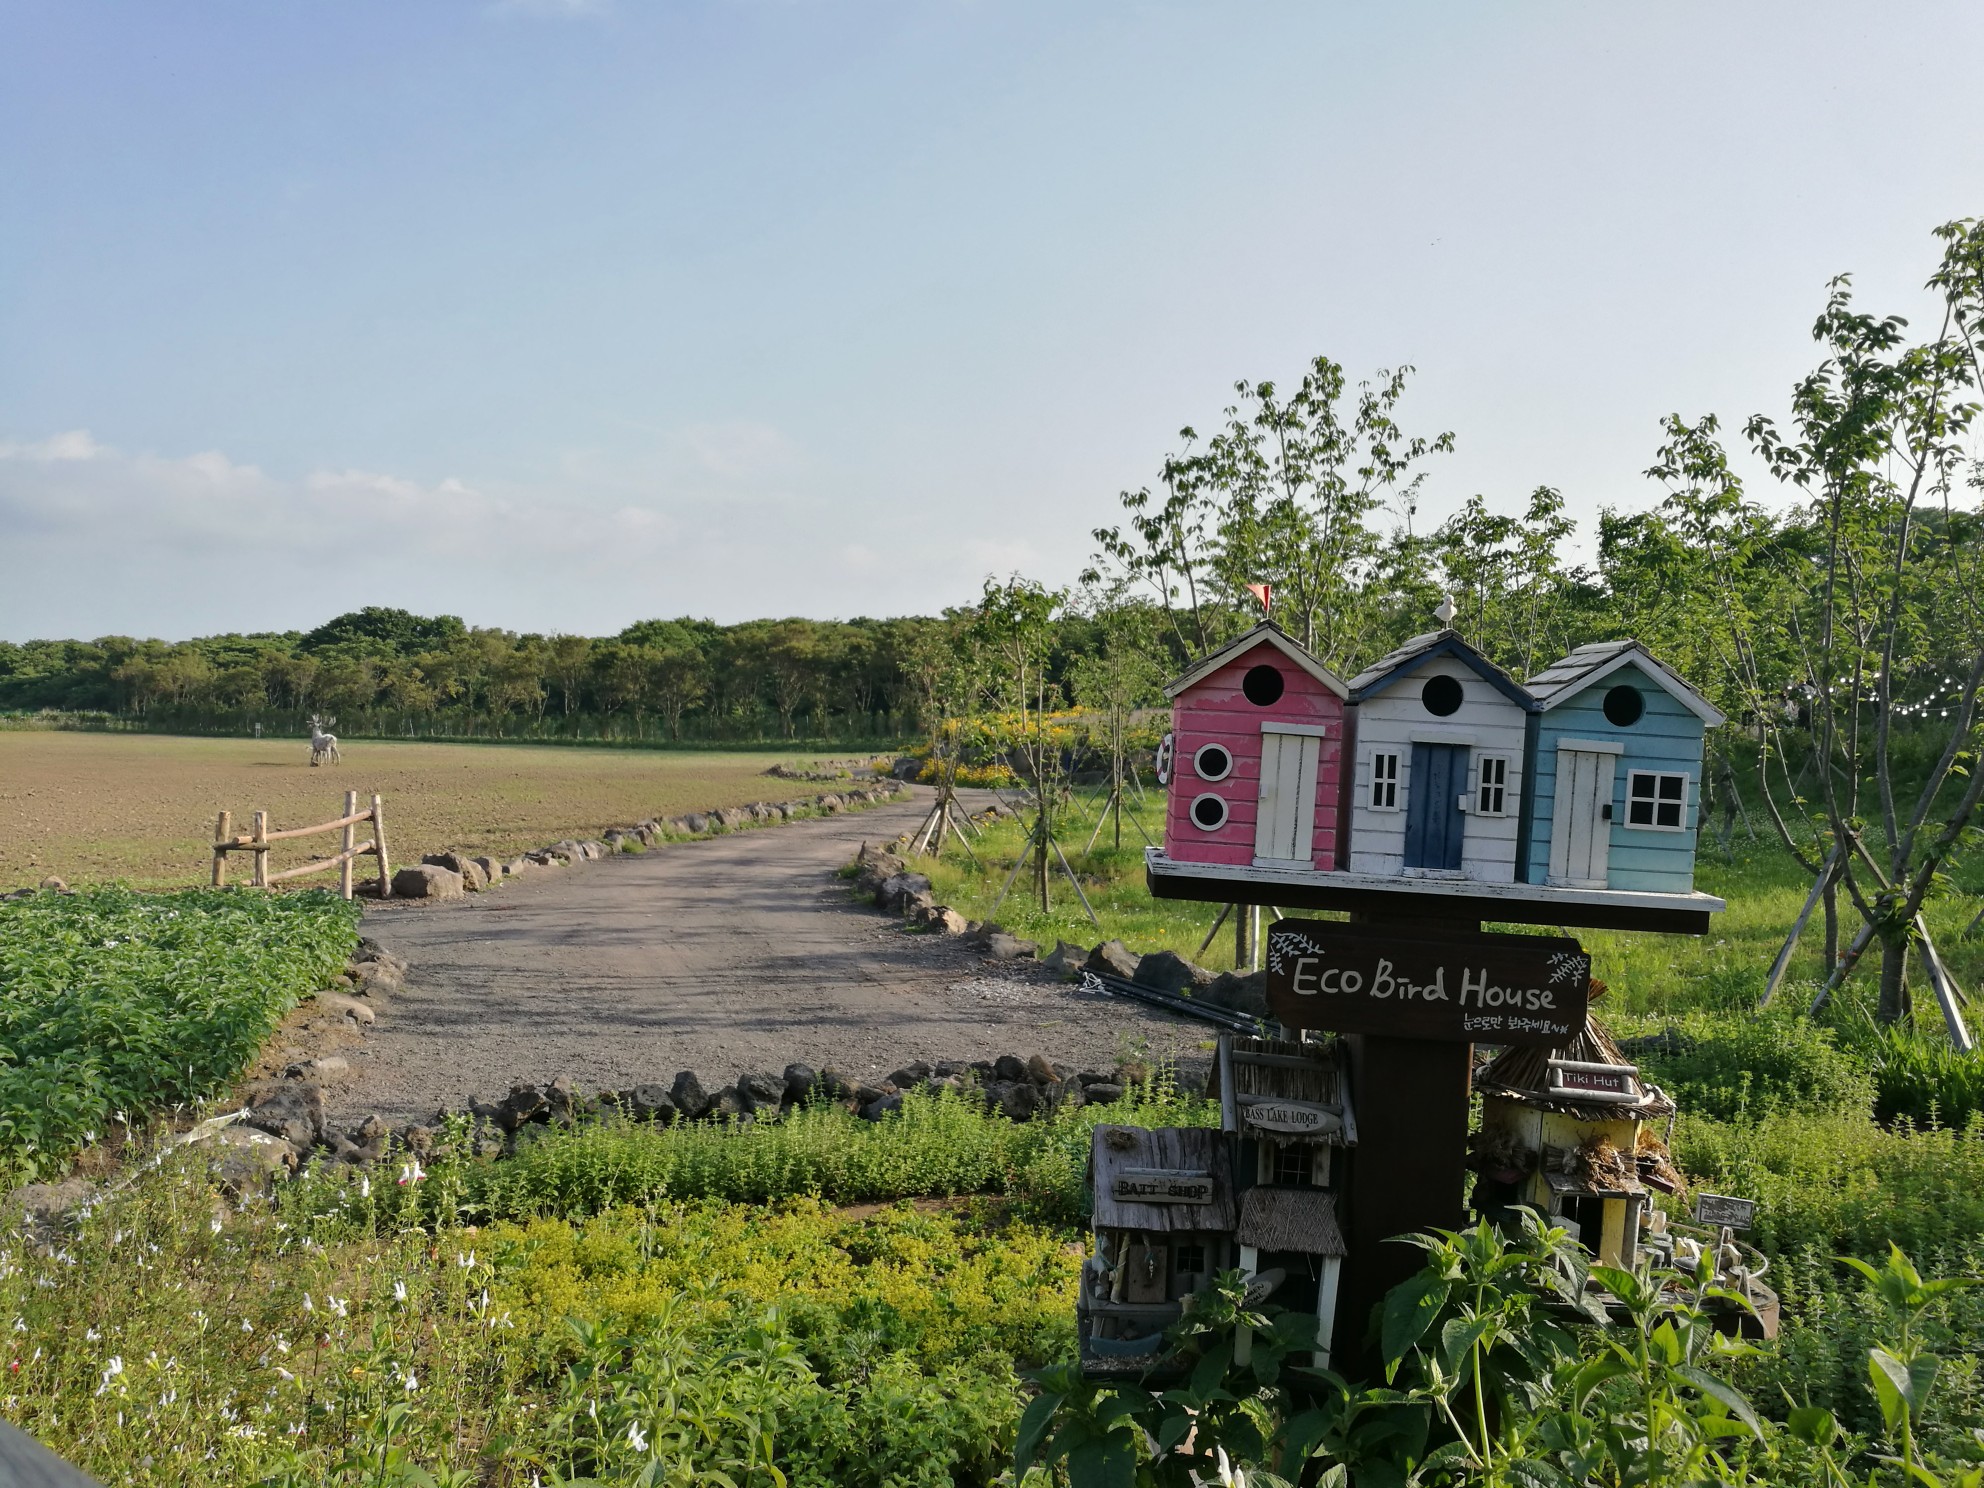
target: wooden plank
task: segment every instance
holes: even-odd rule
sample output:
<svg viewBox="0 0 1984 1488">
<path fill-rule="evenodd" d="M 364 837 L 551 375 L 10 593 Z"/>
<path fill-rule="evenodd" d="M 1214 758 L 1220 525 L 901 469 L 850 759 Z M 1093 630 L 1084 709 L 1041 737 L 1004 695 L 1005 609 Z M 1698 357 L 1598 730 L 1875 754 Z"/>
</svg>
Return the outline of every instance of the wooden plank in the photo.
<svg viewBox="0 0 1984 1488">
<path fill-rule="evenodd" d="M 1321 740 L 1313 737 L 1297 737 L 1295 753 L 1297 757 L 1296 807 L 1291 825 L 1292 833 L 1290 857 L 1305 860 L 1313 859 L 1318 814 L 1317 803 Z"/>
<path fill-rule="evenodd" d="M 268 875 L 267 883 L 272 884 L 321 872 L 343 865 L 347 868 L 356 857 L 371 855 L 376 851 L 375 843 L 369 842 L 326 858 Z"/>
<path fill-rule="evenodd" d="M 232 836 L 231 812 L 224 810 L 218 812 L 211 877 L 212 885 L 217 888 L 224 886 L 226 874 L 226 852 L 222 844 Z"/>
<path fill-rule="evenodd" d="M 1287 1027 L 1376 1034 L 1392 1038 L 1562 1047 L 1584 1028 L 1590 978 L 1590 957 L 1575 940 L 1559 937 L 1429 931 L 1423 928 L 1349 926 L 1312 920 L 1281 920 L 1269 936 L 1267 990 L 1269 1010 Z"/>
<path fill-rule="evenodd" d="M 268 887 L 267 811 L 253 812 L 253 884 L 257 887 Z"/>
</svg>

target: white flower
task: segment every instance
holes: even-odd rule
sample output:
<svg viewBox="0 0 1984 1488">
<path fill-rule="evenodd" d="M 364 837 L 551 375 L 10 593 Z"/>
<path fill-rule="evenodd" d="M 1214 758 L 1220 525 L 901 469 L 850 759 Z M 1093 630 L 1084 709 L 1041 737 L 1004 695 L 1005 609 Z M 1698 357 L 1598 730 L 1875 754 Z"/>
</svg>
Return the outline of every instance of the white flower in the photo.
<svg viewBox="0 0 1984 1488">
<path fill-rule="evenodd" d="M 303 1305 L 305 1313 L 314 1313 L 315 1307 L 311 1295 L 306 1293 L 303 1299 Z"/>
<path fill-rule="evenodd" d="M 394 1284 L 394 1298 L 396 1302 L 405 1303 L 408 1298 L 408 1292 L 403 1280 L 396 1280 Z"/>
<path fill-rule="evenodd" d="M 648 1446 L 648 1442 L 637 1421 L 630 1425 L 628 1436 L 629 1445 L 635 1452 L 645 1452 Z"/>
<path fill-rule="evenodd" d="M 349 1299 L 342 1299 L 335 1296 L 328 1296 L 327 1301 L 333 1315 L 342 1319 L 348 1315 Z"/>
<path fill-rule="evenodd" d="M 360 1198 L 369 1198 L 370 1190 L 369 1176 L 361 1176 Z"/>
<path fill-rule="evenodd" d="M 85 1337 L 88 1342 L 100 1341 L 100 1334 L 93 1326 L 86 1329 Z"/>
<path fill-rule="evenodd" d="M 210 1229 L 211 1233 L 217 1235 L 221 1233 L 223 1227 L 221 1218 L 217 1216 L 210 1221 Z"/>
<path fill-rule="evenodd" d="M 241 1331 L 252 1334 L 254 1330 L 251 1322 L 244 1317 L 241 1321 Z"/>
<path fill-rule="evenodd" d="M 476 1263 L 476 1253 L 472 1250 L 464 1254 L 458 1254 L 456 1261 L 457 1265 L 464 1270 L 473 1268 Z"/>
<path fill-rule="evenodd" d="M 411 1394 L 416 1392 L 418 1388 L 418 1382 L 415 1373 L 410 1369 L 404 1378 L 404 1386 L 407 1393 Z"/>
<path fill-rule="evenodd" d="M 101 1396 L 108 1390 L 112 1381 L 124 1372 L 124 1366 L 121 1356 L 112 1356 L 102 1373 L 100 1386 L 96 1394 Z"/>
</svg>

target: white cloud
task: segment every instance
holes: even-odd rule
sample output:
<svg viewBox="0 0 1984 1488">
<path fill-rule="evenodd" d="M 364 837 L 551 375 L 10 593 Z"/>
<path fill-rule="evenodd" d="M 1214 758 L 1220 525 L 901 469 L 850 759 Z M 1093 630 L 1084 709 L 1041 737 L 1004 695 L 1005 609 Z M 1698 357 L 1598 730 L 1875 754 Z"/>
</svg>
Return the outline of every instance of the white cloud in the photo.
<svg viewBox="0 0 1984 1488">
<path fill-rule="evenodd" d="M 0 460 L 22 460 L 43 463 L 89 460 L 105 457 L 113 452 L 93 439 L 88 430 L 80 429 L 56 434 L 36 443 L 25 444 L 0 441 Z"/>
</svg>

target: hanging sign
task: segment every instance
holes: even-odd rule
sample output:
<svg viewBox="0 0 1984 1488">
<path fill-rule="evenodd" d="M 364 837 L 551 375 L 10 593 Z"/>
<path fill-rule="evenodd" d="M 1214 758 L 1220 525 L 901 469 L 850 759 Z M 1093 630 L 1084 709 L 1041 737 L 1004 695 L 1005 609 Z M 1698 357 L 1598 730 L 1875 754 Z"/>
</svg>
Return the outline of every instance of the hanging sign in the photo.
<svg viewBox="0 0 1984 1488">
<path fill-rule="evenodd" d="M 1118 1201 L 1207 1205 L 1214 1201 L 1212 1176 L 1208 1172 L 1168 1169 L 1125 1169 L 1114 1176 L 1111 1195 Z"/>
<path fill-rule="evenodd" d="M 1248 1126 L 1265 1131 L 1299 1135 L 1322 1134 L 1341 1130 L 1342 1122 L 1340 1110 L 1325 1105 L 1286 1099 L 1241 1097 L 1240 1113 Z"/>
<path fill-rule="evenodd" d="M 1431 1040 L 1560 1047 L 1580 1033 L 1585 1023 L 1590 980 L 1590 957 L 1574 939 L 1556 937 L 1492 934 L 1449 935 L 1315 921 L 1283 920 L 1272 926 L 1267 940 L 1267 994 L 1270 1013 L 1288 1027 Z"/>
</svg>

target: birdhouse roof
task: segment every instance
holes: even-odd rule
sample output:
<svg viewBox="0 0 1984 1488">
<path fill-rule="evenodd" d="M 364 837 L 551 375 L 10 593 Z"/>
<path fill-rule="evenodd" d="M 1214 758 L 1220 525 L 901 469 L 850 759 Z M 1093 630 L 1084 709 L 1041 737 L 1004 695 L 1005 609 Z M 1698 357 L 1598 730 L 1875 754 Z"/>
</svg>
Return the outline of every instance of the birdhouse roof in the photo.
<svg viewBox="0 0 1984 1488">
<path fill-rule="evenodd" d="M 1628 665 L 1635 666 L 1711 728 L 1725 721 L 1724 716 L 1697 691 L 1656 658 L 1636 639 L 1619 639 L 1580 646 L 1530 679 L 1527 686 L 1546 712 Z"/>
<path fill-rule="evenodd" d="M 1589 1121 L 1640 1120 L 1663 1117 L 1673 1113 L 1676 1105 L 1660 1087 L 1638 1078 L 1638 1069 L 1597 1020 L 1588 1013 L 1582 1031 L 1567 1045 L 1558 1049 L 1512 1046 L 1474 1074 L 1473 1088 L 1485 1097 L 1500 1098 Z M 1632 1072 L 1641 1093 L 1635 1102 L 1583 1100 L 1552 1086 L 1552 1061 L 1607 1066 Z"/>
<path fill-rule="evenodd" d="M 1248 1190 L 1242 1197 L 1236 1243 L 1261 1250 L 1341 1257 L 1347 1254 L 1347 1247 L 1337 1220 L 1333 1196 L 1328 1191 L 1312 1187 L 1283 1188 L 1259 1186 Z"/>
<path fill-rule="evenodd" d="M 1537 701 L 1524 687 L 1450 628 L 1415 636 L 1359 673 L 1349 684 L 1351 702 L 1360 702 L 1381 692 L 1434 660 L 1448 656 L 1464 664 L 1524 711 L 1537 711 Z"/>
<path fill-rule="evenodd" d="M 1155 1232 L 1231 1232 L 1236 1224 L 1231 1165 L 1226 1134 L 1211 1128 L 1143 1128 L 1102 1124 L 1094 1130 L 1091 1149 L 1091 1169 L 1095 1225 Z M 1208 1204 L 1139 1202 L 1115 1198 L 1115 1178 L 1138 1170 L 1201 1173 L 1211 1178 L 1212 1201 Z"/>
<path fill-rule="evenodd" d="M 1340 699 L 1347 696 L 1348 689 L 1344 681 L 1278 626 L 1265 620 L 1195 663 L 1165 688 L 1166 698 L 1174 698 L 1232 661 L 1263 645 L 1274 647 L 1287 660 L 1315 679 Z"/>
</svg>

